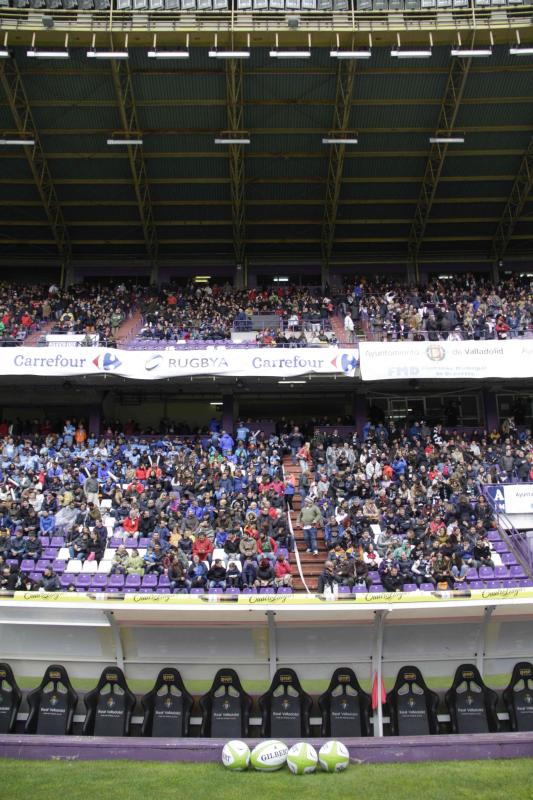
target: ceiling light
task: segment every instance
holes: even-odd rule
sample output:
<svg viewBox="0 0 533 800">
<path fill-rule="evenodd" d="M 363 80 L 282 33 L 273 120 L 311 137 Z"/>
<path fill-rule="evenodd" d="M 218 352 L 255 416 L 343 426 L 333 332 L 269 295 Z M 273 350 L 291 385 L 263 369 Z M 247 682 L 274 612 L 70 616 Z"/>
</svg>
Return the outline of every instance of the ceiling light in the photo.
<svg viewBox="0 0 533 800">
<path fill-rule="evenodd" d="M 511 47 L 509 51 L 510 55 L 523 56 L 529 56 L 533 55 L 533 47 L 518 47 L 514 46 L 516 47 Z"/>
<path fill-rule="evenodd" d="M 311 50 L 294 50 L 290 51 L 276 50 L 271 50 L 269 53 L 270 57 L 274 58 L 283 59 L 302 59 L 311 57 Z"/>
<path fill-rule="evenodd" d="M 422 50 L 408 50 L 394 49 L 390 51 L 391 57 L 402 59 L 430 58 L 432 55 L 432 49 Z"/>
<path fill-rule="evenodd" d="M 148 58 L 161 59 L 186 59 L 190 57 L 190 52 L 187 50 L 150 50 L 147 54 Z"/>
<path fill-rule="evenodd" d="M 226 59 L 245 59 L 250 57 L 251 53 L 247 50 L 219 50 L 213 49 L 208 52 L 208 56 L 211 58 Z"/>
<path fill-rule="evenodd" d="M 492 55 L 492 48 L 469 49 L 457 48 L 452 48 L 451 53 L 452 56 L 464 58 L 481 57 L 488 57 Z"/>
<path fill-rule="evenodd" d="M 28 50 L 26 54 L 28 58 L 47 59 L 66 59 L 70 58 L 70 54 L 68 50 L 40 50 L 32 49 Z"/>
<path fill-rule="evenodd" d="M 250 144 L 251 139 L 247 138 L 215 138 L 214 143 L 218 145 L 233 145 L 231 144 L 245 145 Z"/>
<path fill-rule="evenodd" d="M 0 139 L 0 146 L 35 146 L 35 140 L 31 139 Z"/>
<path fill-rule="evenodd" d="M 123 145 L 130 146 L 140 146 L 144 143 L 142 139 L 132 139 L 134 138 L 126 139 L 115 139 L 111 138 L 107 140 L 107 145 L 112 146 L 119 145 L 117 146 Z"/>
<path fill-rule="evenodd" d="M 221 401 L 213 401 L 208 404 L 211 406 L 222 406 L 223 404 L 223 402 Z"/>
<path fill-rule="evenodd" d="M 337 49 L 330 51 L 330 57 L 334 58 L 343 59 L 369 59 L 372 54 L 370 49 L 356 50 L 341 50 Z"/>
<path fill-rule="evenodd" d="M 129 56 L 128 51 L 114 51 L 94 50 L 94 49 L 88 51 L 86 55 L 90 58 L 120 60 L 128 59 Z"/>
<path fill-rule="evenodd" d="M 1 48 L 0 51 L 0 58 L 9 58 L 12 56 L 11 55 L 10 51 L 4 48 Z"/>
<path fill-rule="evenodd" d="M 435 137 L 430 137 L 428 141 L 432 144 L 445 144 L 464 143 L 465 140 L 464 137 L 453 137 L 437 136 Z"/>
<path fill-rule="evenodd" d="M 278 384 L 304 384 L 304 385 L 308 382 L 305 380 L 288 379 L 286 380 L 278 380 Z"/>
<path fill-rule="evenodd" d="M 322 139 L 322 143 L 327 145 L 336 144 L 358 144 L 358 139 L 356 138 L 327 137 Z"/>
</svg>

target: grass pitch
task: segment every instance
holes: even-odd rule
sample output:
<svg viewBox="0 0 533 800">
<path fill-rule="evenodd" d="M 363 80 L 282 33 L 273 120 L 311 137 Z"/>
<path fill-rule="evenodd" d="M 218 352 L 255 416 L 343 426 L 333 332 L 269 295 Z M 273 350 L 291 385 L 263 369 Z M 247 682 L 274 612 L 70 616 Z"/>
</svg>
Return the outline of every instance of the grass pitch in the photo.
<svg viewBox="0 0 533 800">
<path fill-rule="evenodd" d="M 333 775 L 320 773 L 304 776 L 292 776 L 287 769 L 268 774 L 255 772 L 231 773 L 218 764 L 165 764 L 150 762 L 117 761 L 113 762 L 32 761 L 0 760 L 0 798 L 23 800 L 34 798 L 41 800 L 87 800 L 92 797 L 102 800 L 176 800 L 181 797 L 196 800 L 297 800 L 357 800 L 411 800 L 422 797 L 426 800 L 480 800 L 532 800 L 533 759 L 512 760 L 400 764 L 350 765 L 346 772 Z"/>
</svg>

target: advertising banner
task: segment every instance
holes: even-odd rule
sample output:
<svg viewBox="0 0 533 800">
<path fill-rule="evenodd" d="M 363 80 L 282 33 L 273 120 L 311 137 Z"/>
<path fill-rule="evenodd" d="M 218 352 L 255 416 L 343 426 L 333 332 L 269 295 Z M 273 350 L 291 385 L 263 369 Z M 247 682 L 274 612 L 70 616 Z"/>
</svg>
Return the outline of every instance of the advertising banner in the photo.
<svg viewBox="0 0 533 800">
<path fill-rule="evenodd" d="M 362 381 L 420 379 L 434 378 L 439 379 L 527 378 L 533 376 L 533 339 L 520 340 L 514 340 L 411 342 L 361 342 L 359 346 Z"/>
<path fill-rule="evenodd" d="M 111 375 L 139 380 L 153 380 L 198 375 L 244 377 L 273 377 L 281 379 L 310 374 L 331 374 L 353 378 L 358 365 L 358 351 L 354 349 L 345 350 L 337 348 L 253 348 L 245 349 L 215 348 L 198 350 L 184 349 L 134 351 L 99 348 L 66 347 L 60 348 L 20 348 L 0 348 L 0 375 L 5 376 L 29 375 L 47 377 L 59 376 L 63 377 Z"/>
</svg>

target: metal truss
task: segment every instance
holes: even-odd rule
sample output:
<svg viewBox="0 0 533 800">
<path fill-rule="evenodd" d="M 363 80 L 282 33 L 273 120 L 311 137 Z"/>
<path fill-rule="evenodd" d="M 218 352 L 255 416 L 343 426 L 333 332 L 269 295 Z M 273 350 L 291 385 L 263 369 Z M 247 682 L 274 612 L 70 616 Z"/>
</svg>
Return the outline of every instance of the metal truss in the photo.
<svg viewBox="0 0 533 800">
<path fill-rule="evenodd" d="M 236 264 L 242 264 L 245 256 L 245 181 L 244 148 L 243 144 L 229 144 L 228 148 L 231 194 L 233 241 Z M 244 111 L 243 98 L 243 70 L 242 61 L 235 59 L 229 59 L 226 65 L 226 88 L 228 131 L 230 135 L 243 134 Z"/>
<path fill-rule="evenodd" d="M 7 99 L 16 128 L 21 138 L 34 141 L 34 145 L 23 148 L 26 156 L 43 206 L 61 259 L 63 274 L 68 270 L 71 254 L 71 245 L 69 235 L 47 162 L 32 115 L 29 103 L 15 59 L 7 59 L 0 62 L 0 81 Z"/>
<path fill-rule="evenodd" d="M 340 194 L 342 185 L 346 145 L 341 143 L 333 143 L 330 150 L 326 188 L 326 194 L 322 235 L 322 254 L 324 270 L 327 275 L 333 247 Z M 336 96 L 331 134 L 331 139 L 340 138 L 348 131 L 355 74 L 355 59 L 338 59 Z"/>
<path fill-rule="evenodd" d="M 511 193 L 497 227 L 492 244 L 492 258 L 494 262 L 503 259 L 515 227 L 521 216 L 529 195 L 533 187 L 533 138 L 532 138 L 521 162 L 520 167 L 512 188 Z"/>
<path fill-rule="evenodd" d="M 154 217 L 145 162 L 143 154 L 142 145 L 128 145 L 128 153 L 134 187 L 144 238 L 146 250 L 151 263 L 151 282 L 157 282 L 158 260 L 158 241 L 156 224 Z M 138 138 L 141 132 L 138 121 L 132 84 L 132 78 L 127 58 L 126 60 L 112 60 L 111 65 L 114 85 L 119 108 L 119 112 L 124 135 L 128 135 L 132 138 Z"/>
<path fill-rule="evenodd" d="M 416 268 L 419 252 L 423 241 L 448 149 L 448 145 L 436 143 L 431 145 L 417 205 L 408 240 L 408 253 L 409 263 Z M 465 59 L 454 57 L 451 62 L 446 88 L 440 109 L 438 121 L 436 128 L 436 135 L 443 137 L 452 135 L 458 114 L 471 64 L 471 59 Z"/>
</svg>

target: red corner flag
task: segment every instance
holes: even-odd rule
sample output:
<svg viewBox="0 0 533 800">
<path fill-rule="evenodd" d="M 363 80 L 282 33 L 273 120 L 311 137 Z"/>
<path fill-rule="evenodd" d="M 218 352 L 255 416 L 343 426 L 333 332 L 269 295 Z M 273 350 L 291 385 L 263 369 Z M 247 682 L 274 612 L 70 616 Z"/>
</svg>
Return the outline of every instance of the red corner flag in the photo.
<svg viewBox="0 0 533 800">
<path fill-rule="evenodd" d="M 377 673 L 374 673 L 374 678 L 372 688 L 372 693 L 371 697 L 372 707 L 373 710 L 377 709 L 378 705 L 379 704 L 383 705 L 386 701 L 386 693 L 383 678 L 381 680 L 381 697 L 379 700 L 378 693 L 378 678 Z"/>
</svg>

